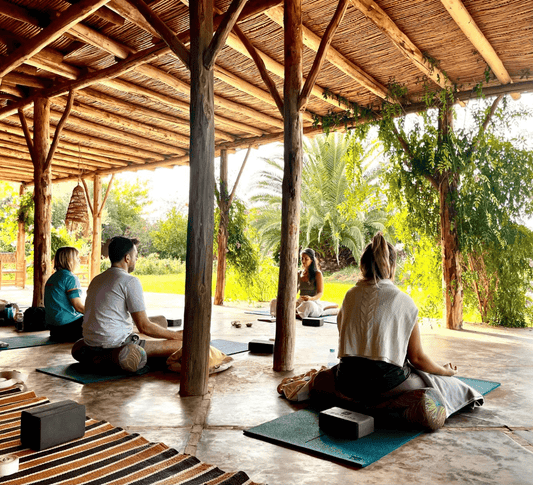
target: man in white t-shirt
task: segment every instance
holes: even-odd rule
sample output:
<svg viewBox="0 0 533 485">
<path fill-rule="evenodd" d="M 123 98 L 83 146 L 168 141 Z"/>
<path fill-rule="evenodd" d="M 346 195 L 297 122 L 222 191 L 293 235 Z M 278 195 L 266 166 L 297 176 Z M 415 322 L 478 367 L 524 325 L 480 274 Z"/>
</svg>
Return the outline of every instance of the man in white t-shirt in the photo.
<svg viewBox="0 0 533 485">
<path fill-rule="evenodd" d="M 129 274 L 134 270 L 137 258 L 137 240 L 119 236 L 112 239 L 109 245 L 109 258 L 113 266 L 93 279 L 88 289 L 83 324 L 83 338 L 74 345 L 72 352 L 74 358 L 84 364 L 107 364 L 111 362 L 120 366 L 125 371 L 136 372 L 145 366 L 149 357 L 167 357 L 182 347 L 183 332 L 169 330 L 151 322 L 146 313 L 142 287 L 139 279 Z M 139 336 L 133 332 L 134 323 L 141 334 L 161 340 L 141 340 Z M 129 319 L 130 314 L 133 321 Z"/>
</svg>

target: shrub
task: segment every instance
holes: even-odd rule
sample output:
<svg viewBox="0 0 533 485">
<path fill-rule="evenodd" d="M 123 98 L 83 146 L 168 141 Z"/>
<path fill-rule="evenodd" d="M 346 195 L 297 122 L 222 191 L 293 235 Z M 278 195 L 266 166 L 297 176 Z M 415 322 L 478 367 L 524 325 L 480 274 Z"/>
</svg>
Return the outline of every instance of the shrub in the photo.
<svg viewBox="0 0 533 485">
<path fill-rule="evenodd" d="M 178 259 L 159 259 L 159 256 L 155 253 L 154 253 L 147 256 L 148 257 L 139 256 L 136 263 L 134 274 L 139 275 L 165 275 L 185 273 L 185 263 Z M 103 272 L 111 266 L 109 259 L 101 260 L 100 271 Z"/>
<path fill-rule="evenodd" d="M 225 301 L 229 301 L 269 301 L 277 296 L 279 269 L 274 263 L 272 259 L 268 258 L 260 261 L 259 266 L 257 271 L 249 274 L 247 277 L 243 277 L 241 272 L 228 265 L 226 276 Z"/>
</svg>

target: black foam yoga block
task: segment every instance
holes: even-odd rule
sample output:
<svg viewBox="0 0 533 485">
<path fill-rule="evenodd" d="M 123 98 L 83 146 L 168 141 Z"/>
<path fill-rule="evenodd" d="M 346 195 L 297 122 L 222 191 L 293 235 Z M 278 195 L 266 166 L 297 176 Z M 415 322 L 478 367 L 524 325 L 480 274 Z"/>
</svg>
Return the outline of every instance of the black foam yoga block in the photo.
<svg viewBox="0 0 533 485">
<path fill-rule="evenodd" d="M 319 417 L 319 425 L 320 429 L 333 436 L 342 437 L 353 439 L 358 439 L 370 434 L 374 431 L 374 417 L 344 409 L 338 407 L 334 407 L 320 412 Z"/>
<path fill-rule="evenodd" d="M 170 327 L 178 327 L 182 325 L 182 320 L 180 319 L 167 319 L 168 325 Z"/>
<path fill-rule="evenodd" d="M 316 327 L 323 326 L 324 322 L 324 318 L 305 318 L 301 321 L 304 326 L 312 326 Z"/>
<path fill-rule="evenodd" d="M 85 406 L 71 400 L 66 400 L 60 402 L 34 408 L 21 413 L 21 442 L 24 447 L 30 448 L 36 450 L 42 450 L 83 437 L 85 433 Z"/>
<path fill-rule="evenodd" d="M 272 354 L 274 351 L 274 342 L 267 340 L 251 340 L 248 345 L 248 350 L 253 353 L 267 353 Z"/>
</svg>

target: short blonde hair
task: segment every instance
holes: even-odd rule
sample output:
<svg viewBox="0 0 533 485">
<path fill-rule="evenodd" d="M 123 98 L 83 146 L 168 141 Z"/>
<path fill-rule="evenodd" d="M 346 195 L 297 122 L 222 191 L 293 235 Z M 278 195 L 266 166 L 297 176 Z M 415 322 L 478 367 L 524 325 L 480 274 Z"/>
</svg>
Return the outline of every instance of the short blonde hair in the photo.
<svg viewBox="0 0 533 485">
<path fill-rule="evenodd" d="M 61 269 L 65 269 L 72 272 L 75 268 L 76 261 L 75 260 L 79 253 L 78 249 L 71 247 L 62 247 L 57 250 L 54 259 L 54 269 L 57 271 Z"/>
</svg>

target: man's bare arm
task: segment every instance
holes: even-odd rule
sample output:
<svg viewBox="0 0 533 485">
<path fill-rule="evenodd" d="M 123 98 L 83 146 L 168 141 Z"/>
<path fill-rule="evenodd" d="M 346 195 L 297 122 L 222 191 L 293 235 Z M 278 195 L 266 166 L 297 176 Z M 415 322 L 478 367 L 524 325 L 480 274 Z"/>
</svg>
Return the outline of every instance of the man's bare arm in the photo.
<svg viewBox="0 0 533 485">
<path fill-rule="evenodd" d="M 171 340 L 183 340 L 183 331 L 174 331 L 166 329 L 150 321 L 145 311 L 131 313 L 133 321 L 138 328 L 139 332 L 150 337 Z"/>
</svg>

